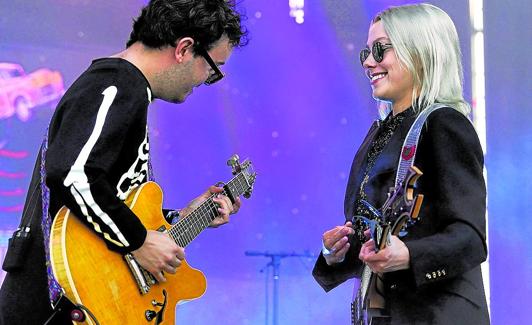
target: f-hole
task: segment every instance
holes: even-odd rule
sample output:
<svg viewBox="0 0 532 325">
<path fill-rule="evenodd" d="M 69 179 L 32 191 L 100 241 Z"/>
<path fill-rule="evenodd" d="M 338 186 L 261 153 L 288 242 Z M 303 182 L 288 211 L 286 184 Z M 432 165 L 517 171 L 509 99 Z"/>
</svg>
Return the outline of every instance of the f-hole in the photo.
<svg viewBox="0 0 532 325">
<path fill-rule="evenodd" d="M 162 294 L 163 292 L 164 299 L 163 303 L 159 303 L 157 302 L 156 301 L 155 306 L 160 306 L 161 308 L 157 313 L 156 324 L 160 324 L 163 322 L 163 318 L 167 302 L 167 293 L 165 289 L 163 289 Z"/>
</svg>

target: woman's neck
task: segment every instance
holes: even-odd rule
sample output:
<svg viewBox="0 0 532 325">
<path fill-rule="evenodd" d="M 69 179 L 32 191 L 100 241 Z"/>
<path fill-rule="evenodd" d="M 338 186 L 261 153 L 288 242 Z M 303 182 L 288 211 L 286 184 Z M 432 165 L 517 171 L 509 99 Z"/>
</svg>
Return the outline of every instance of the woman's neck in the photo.
<svg viewBox="0 0 532 325">
<path fill-rule="evenodd" d="M 410 102 L 408 105 L 392 105 L 392 112 L 393 116 L 397 115 L 397 114 L 401 113 L 406 110 L 412 106 Z"/>
</svg>

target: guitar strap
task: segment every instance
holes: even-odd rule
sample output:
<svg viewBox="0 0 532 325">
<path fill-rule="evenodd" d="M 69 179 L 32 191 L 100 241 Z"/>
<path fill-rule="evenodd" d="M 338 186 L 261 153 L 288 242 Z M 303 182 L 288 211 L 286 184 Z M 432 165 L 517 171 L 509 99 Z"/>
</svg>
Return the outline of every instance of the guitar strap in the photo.
<svg viewBox="0 0 532 325">
<path fill-rule="evenodd" d="M 402 182 L 403 182 L 409 169 L 413 166 L 417 151 L 417 147 L 423 126 L 430 114 L 440 108 L 448 106 L 448 105 L 438 103 L 434 103 L 429 107 L 422 111 L 418 116 L 410 128 L 404 141 L 399 159 L 395 181 L 395 188 Z"/>
<path fill-rule="evenodd" d="M 48 146 L 48 129 L 45 134 L 41 148 L 41 156 L 40 177 L 41 185 L 42 207 L 42 211 L 41 226 L 43 235 L 45 252 L 47 273 L 49 293 L 49 298 L 53 308 L 55 309 L 56 304 L 59 300 L 63 291 L 53 274 L 52 265 L 50 259 L 50 242 L 49 242 L 52 219 L 49 213 L 50 194 L 45 182 L 46 175 L 45 166 L 45 159 Z"/>
</svg>

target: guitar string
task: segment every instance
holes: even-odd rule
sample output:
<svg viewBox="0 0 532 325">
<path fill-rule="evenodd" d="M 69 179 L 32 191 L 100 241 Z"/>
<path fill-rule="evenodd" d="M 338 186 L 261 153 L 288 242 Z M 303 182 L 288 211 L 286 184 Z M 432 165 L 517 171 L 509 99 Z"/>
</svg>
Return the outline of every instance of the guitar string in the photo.
<svg viewBox="0 0 532 325">
<path fill-rule="evenodd" d="M 201 231 L 207 227 L 214 218 L 212 218 L 213 215 L 217 215 L 217 205 L 212 201 L 213 195 L 194 211 L 196 215 L 190 215 L 190 223 L 184 227 L 180 227 L 181 232 L 187 244 L 191 242 Z M 221 193 L 227 195 L 224 190 Z"/>
<path fill-rule="evenodd" d="M 190 243 L 201 231 L 205 229 L 215 217 L 211 215 L 218 216 L 217 206 L 212 200 L 215 195 L 212 195 L 189 215 L 180 221 L 169 230 L 171 236 L 180 246 L 184 247 Z M 236 192 L 240 189 L 239 197 L 244 191 L 244 184 L 250 186 L 242 173 L 233 178 L 227 185 L 227 186 L 231 192 Z M 224 189 L 221 194 L 227 195 Z M 234 185 L 234 189 L 230 188 Z"/>
<path fill-rule="evenodd" d="M 185 235 L 185 239 L 189 242 L 200 232 L 201 232 L 202 228 L 206 226 L 210 223 L 208 213 L 214 207 L 214 203 L 211 201 L 214 195 L 210 197 L 196 209 L 193 213 L 198 216 L 194 216 L 191 212 L 190 219 L 188 217 L 186 221 L 192 221 L 187 224 L 184 222 L 181 224 L 185 224 L 184 227 L 177 227 L 180 232 Z M 190 229 L 191 230 L 195 233 L 191 233 Z"/>
<path fill-rule="evenodd" d="M 176 226 L 171 229 L 171 233 L 179 238 L 179 233 L 187 232 L 188 229 L 192 227 L 196 224 L 204 219 L 204 214 L 205 206 L 210 203 L 214 195 L 212 195 L 189 215 L 180 220 Z M 199 218 L 193 216 L 199 213 Z"/>
</svg>

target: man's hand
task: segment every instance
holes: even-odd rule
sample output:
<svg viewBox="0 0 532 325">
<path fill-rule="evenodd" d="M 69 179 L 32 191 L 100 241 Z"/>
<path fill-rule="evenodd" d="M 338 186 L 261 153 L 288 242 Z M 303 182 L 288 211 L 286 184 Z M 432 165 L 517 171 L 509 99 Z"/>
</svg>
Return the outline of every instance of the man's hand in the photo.
<svg viewBox="0 0 532 325">
<path fill-rule="evenodd" d="M 391 243 L 385 248 L 376 253 L 375 252 L 375 245 L 373 240 L 371 239 L 367 241 L 363 244 L 359 254 L 359 259 L 367 264 L 374 273 L 381 273 L 390 272 L 409 268 L 410 258 L 409 251 L 406 245 L 396 236 L 391 236 Z"/>
<path fill-rule="evenodd" d="M 148 230 L 144 244 L 138 249 L 132 252 L 133 255 L 138 263 L 155 277 L 160 282 L 165 282 L 166 280 L 162 272 L 166 272 L 171 274 L 175 274 L 177 269 L 180 265 L 185 256 L 184 249 L 180 247 L 165 233 L 157 232 L 159 231 Z"/>
<path fill-rule="evenodd" d="M 223 187 L 210 186 L 208 190 L 190 202 L 188 206 L 180 211 L 180 215 L 184 217 L 190 213 L 202 203 L 214 194 L 213 202 L 217 205 L 217 210 L 220 214 L 208 225 L 211 227 L 217 227 L 221 225 L 225 224 L 229 222 L 229 215 L 237 213 L 240 208 L 241 204 L 240 198 L 236 198 L 234 204 L 231 203 L 230 199 L 226 196 L 219 194 L 223 191 Z"/>
<path fill-rule="evenodd" d="M 350 246 L 348 236 L 354 234 L 351 222 L 347 222 L 344 226 L 338 226 L 324 233 L 322 238 L 324 247 L 331 253 L 323 255 L 328 265 L 332 265 L 343 261 L 348 250 Z"/>
</svg>

